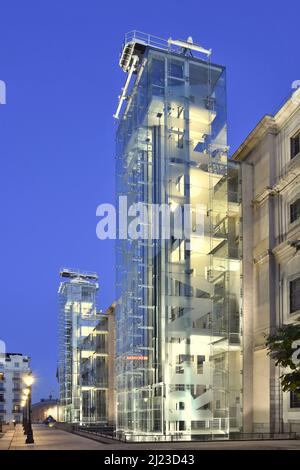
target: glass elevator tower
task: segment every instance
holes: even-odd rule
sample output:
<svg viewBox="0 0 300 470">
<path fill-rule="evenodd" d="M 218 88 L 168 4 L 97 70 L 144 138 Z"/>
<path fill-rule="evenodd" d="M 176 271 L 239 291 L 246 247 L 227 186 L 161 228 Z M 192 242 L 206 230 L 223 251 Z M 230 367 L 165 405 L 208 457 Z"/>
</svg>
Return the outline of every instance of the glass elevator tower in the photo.
<svg viewBox="0 0 300 470">
<path fill-rule="evenodd" d="M 238 169 L 228 158 L 226 115 L 226 79 L 224 67 L 211 63 L 210 52 L 193 43 L 191 38 L 186 41 L 164 40 L 135 31 L 126 35 L 119 66 L 128 74 L 115 117 L 119 119 L 116 160 L 117 197 L 126 196 L 128 209 L 132 204 L 142 203 L 147 207 L 164 204 L 170 209 L 158 218 L 161 227 L 169 216 L 171 223 L 169 238 L 141 237 L 137 239 L 126 237 L 119 227 L 116 252 L 117 274 L 116 348 L 117 433 L 129 439 L 141 441 L 147 440 L 192 439 L 198 437 L 229 437 L 229 432 L 238 432 L 241 428 L 241 379 L 242 375 L 241 338 L 240 214 Z M 175 229 L 174 219 L 181 216 L 183 207 L 188 204 L 190 208 L 190 233 L 185 237 Z M 147 229 L 155 222 L 149 217 Z"/>
<path fill-rule="evenodd" d="M 86 387 L 82 380 L 83 365 L 86 360 L 91 354 L 89 345 L 84 342 L 84 339 L 91 334 L 97 323 L 99 321 L 96 309 L 96 299 L 98 288 L 98 277 L 96 273 L 89 273 L 77 270 L 67 268 L 63 268 L 60 272 L 60 276 L 65 280 L 60 283 L 59 290 L 59 351 L 58 374 L 60 400 L 61 410 L 62 410 L 60 420 L 73 423 L 83 423 L 83 407 L 82 398 L 84 393 L 93 387 Z"/>
</svg>

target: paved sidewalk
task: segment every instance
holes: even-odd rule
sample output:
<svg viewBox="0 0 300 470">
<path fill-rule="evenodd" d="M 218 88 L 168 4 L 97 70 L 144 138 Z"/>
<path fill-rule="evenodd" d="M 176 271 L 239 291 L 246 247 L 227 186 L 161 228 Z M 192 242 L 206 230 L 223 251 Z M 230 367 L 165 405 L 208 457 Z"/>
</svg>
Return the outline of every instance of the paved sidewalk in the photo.
<svg viewBox="0 0 300 470">
<path fill-rule="evenodd" d="M 54 428 L 50 428 L 44 425 L 33 425 L 34 444 L 25 444 L 26 437 L 23 433 L 23 429 L 21 425 L 18 425 L 12 440 L 9 450 L 82 450 L 86 450 L 101 449 L 101 444 L 92 440 L 63 431 L 58 430 Z M 103 448 L 108 448 L 105 444 Z"/>
<path fill-rule="evenodd" d="M 0 439 L 0 450 L 9 450 L 11 443 L 15 433 L 15 429 L 6 431 Z"/>
<path fill-rule="evenodd" d="M 166 450 L 182 451 L 213 450 L 281 450 L 300 450 L 300 440 L 257 441 L 242 441 L 204 442 L 151 443 L 131 444 L 114 441 L 110 443 L 104 443 L 93 440 L 74 434 L 54 428 L 49 428 L 44 425 L 33 425 L 34 444 L 25 444 L 26 435 L 24 437 L 22 426 L 18 425 L 15 431 L 8 431 L 5 437 L 0 438 L 0 450 L 99 450 L 104 450 L 109 454 L 116 450 L 132 451 L 137 450 L 155 451 Z"/>
</svg>

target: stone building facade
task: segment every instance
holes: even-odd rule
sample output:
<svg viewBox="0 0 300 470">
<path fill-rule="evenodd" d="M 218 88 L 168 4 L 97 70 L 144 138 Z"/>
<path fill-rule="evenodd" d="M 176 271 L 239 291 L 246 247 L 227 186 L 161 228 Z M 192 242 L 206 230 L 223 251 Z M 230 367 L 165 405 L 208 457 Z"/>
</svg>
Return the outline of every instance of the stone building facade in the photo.
<svg viewBox="0 0 300 470">
<path fill-rule="evenodd" d="M 264 336 L 280 325 L 295 322 L 300 316 L 300 90 L 298 89 L 285 103 L 274 116 L 266 114 L 233 155 L 233 160 L 241 162 L 243 217 L 243 307 L 244 377 L 243 385 L 244 399 L 244 432 L 263 431 L 271 432 L 300 430 L 300 399 L 295 395 L 281 392 L 279 376 L 281 372 L 267 355 Z"/>
</svg>

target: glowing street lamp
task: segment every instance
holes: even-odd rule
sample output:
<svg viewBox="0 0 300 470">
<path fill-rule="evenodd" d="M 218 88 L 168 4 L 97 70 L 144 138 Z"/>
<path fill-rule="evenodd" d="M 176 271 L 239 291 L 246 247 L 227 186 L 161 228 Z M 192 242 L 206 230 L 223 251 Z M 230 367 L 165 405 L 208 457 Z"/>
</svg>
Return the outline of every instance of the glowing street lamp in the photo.
<svg viewBox="0 0 300 470">
<path fill-rule="evenodd" d="M 24 415 L 23 414 L 24 420 L 24 434 L 28 434 L 25 443 L 28 444 L 34 443 L 33 433 L 32 429 L 31 420 L 31 387 L 34 382 L 34 378 L 31 373 L 29 373 L 23 377 L 23 382 L 25 383 L 26 387 L 23 392 L 24 393 L 23 397 L 23 401 L 25 401 L 25 404 L 24 411 L 26 411 L 26 420 Z"/>
<path fill-rule="evenodd" d="M 24 382 L 27 387 L 31 387 L 33 385 L 34 381 L 34 376 L 33 378 L 32 374 L 28 374 L 24 376 L 23 379 Z"/>
</svg>

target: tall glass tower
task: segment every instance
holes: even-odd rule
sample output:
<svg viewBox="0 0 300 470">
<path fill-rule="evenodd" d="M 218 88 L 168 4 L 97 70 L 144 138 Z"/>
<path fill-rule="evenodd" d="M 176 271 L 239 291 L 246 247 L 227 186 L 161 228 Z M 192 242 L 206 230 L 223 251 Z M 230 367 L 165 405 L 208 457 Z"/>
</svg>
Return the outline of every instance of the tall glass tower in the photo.
<svg viewBox="0 0 300 470">
<path fill-rule="evenodd" d="M 238 168 L 228 159 L 226 116 L 226 80 L 224 67 L 210 62 L 211 51 L 193 43 L 191 38 L 186 41 L 165 40 L 134 31 L 126 35 L 119 66 L 128 74 L 115 116 L 119 121 L 117 133 L 117 197 L 120 211 L 124 210 L 125 195 L 127 207 L 141 203 L 147 208 L 164 205 L 157 220 L 147 217 L 148 235 L 133 239 L 119 226 L 116 254 L 118 302 L 116 313 L 117 341 L 116 375 L 117 405 L 117 433 L 133 440 L 147 440 L 192 439 L 196 436 L 229 437 L 229 432 L 238 432 L 242 426 L 241 415 L 242 400 L 241 393 L 242 362 L 241 355 L 240 217 Z M 190 229 L 183 237 L 175 222 L 184 218 L 183 209 L 187 204 L 190 211 L 188 222 Z M 160 228 L 165 227 L 167 219 L 171 221 L 169 237 L 148 236 L 156 222 Z"/>
<path fill-rule="evenodd" d="M 84 339 L 91 334 L 96 325 L 99 320 L 96 309 L 96 296 L 98 288 L 97 281 L 98 277 L 96 273 L 89 273 L 71 269 L 65 268 L 61 270 L 60 275 L 64 280 L 59 287 L 59 301 L 60 305 L 59 314 L 59 353 L 58 376 L 59 383 L 60 403 L 62 410 L 61 421 L 80 423 L 84 421 L 83 404 L 82 396 L 90 387 L 84 387 L 82 380 L 83 365 L 86 359 L 91 354 L 89 345 L 84 342 Z"/>
</svg>

